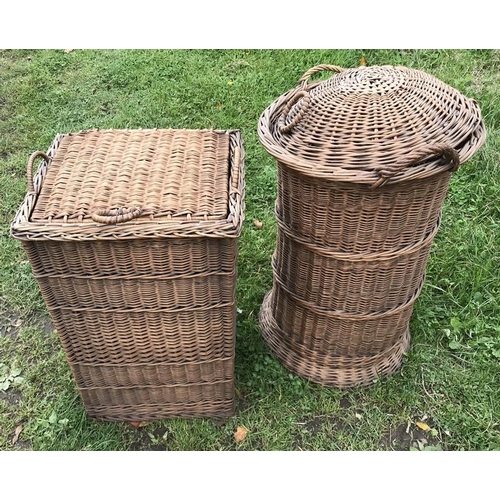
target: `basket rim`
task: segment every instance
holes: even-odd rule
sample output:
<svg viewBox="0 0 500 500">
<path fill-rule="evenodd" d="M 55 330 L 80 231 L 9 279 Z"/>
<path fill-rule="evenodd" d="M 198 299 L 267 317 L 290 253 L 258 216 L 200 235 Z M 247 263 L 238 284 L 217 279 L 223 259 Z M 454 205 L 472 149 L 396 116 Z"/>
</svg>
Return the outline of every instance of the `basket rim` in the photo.
<svg viewBox="0 0 500 500">
<path fill-rule="evenodd" d="M 229 135 L 230 146 L 227 217 L 216 220 L 174 220 L 144 220 L 138 219 L 116 224 L 103 224 L 93 221 L 64 223 L 60 221 L 29 221 L 35 206 L 45 178 L 51 164 L 43 158 L 33 178 L 34 193 L 27 192 L 11 224 L 10 233 L 13 238 L 26 241 L 45 240 L 61 241 L 115 240 L 206 237 L 221 238 L 238 238 L 241 233 L 245 210 L 245 170 L 244 165 L 245 153 L 240 129 L 221 130 L 217 129 L 163 129 L 164 130 L 184 130 L 200 132 L 213 132 Z M 62 138 L 72 133 L 56 135 L 46 154 L 49 159 L 53 157 Z M 239 149 L 239 165 L 234 165 L 235 149 Z M 91 129 L 95 131 L 134 130 L 130 129 Z M 135 129 L 144 132 L 162 129 Z M 82 130 L 78 132 L 87 132 L 90 130 Z"/>
</svg>

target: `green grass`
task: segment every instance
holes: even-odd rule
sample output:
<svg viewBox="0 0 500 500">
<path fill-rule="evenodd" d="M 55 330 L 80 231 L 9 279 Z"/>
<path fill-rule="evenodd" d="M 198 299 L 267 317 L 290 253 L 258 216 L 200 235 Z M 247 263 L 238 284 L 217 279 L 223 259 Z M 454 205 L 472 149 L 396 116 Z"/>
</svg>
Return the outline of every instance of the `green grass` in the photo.
<svg viewBox="0 0 500 500">
<path fill-rule="evenodd" d="M 80 51 L 26 50 L 0 52 L 0 363 L 19 370 L 24 381 L 0 393 L 0 450 L 386 450 L 428 446 L 445 450 L 500 450 L 500 129 L 500 51 L 485 50 L 222 50 Z M 153 127 L 241 129 L 246 148 L 247 209 L 239 256 L 237 297 L 238 309 L 235 381 L 238 395 L 237 415 L 224 421 L 175 419 L 155 422 L 137 430 L 124 423 L 101 423 L 87 418 L 55 332 L 48 328 L 48 314 L 20 243 L 9 237 L 9 225 L 26 192 L 25 165 L 33 150 L 46 150 L 56 134 L 91 128 L 149 128 Z M 440 230 L 436 237 L 427 271 L 427 280 L 411 319 L 412 348 L 405 358 L 402 371 L 367 388 L 340 390 L 323 388 L 290 374 L 270 353 L 261 340 L 257 320 L 260 304 L 272 281 L 270 261 L 277 233 L 273 213 L 276 190 L 276 164 L 260 145 L 256 132 L 259 115 L 274 99 L 292 87 L 305 70 L 321 62 L 355 68 L 363 56 L 369 64 L 399 64 L 428 71 L 479 102 L 489 131 L 487 145 L 453 176 Z M 237 445 L 232 434 L 240 424 L 248 429 L 247 439 Z M 419 430 L 414 422 L 424 420 L 433 428 L 427 433 Z M 16 443 L 12 443 L 17 426 L 23 426 Z M 264 223 L 261 230 L 253 225 L 254 218 Z"/>
</svg>

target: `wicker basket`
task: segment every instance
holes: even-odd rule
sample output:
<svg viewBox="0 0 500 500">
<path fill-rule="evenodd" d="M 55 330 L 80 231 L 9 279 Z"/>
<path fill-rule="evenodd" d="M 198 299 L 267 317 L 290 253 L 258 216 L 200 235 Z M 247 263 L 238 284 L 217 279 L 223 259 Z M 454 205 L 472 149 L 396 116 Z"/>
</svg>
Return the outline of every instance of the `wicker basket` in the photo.
<svg viewBox="0 0 500 500">
<path fill-rule="evenodd" d="M 244 215 L 244 151 L 239 131 L 187 130 L 155 130 L 86 131 L 57 136 L 47 154 L 35 152 L 28 164 L 28 193 L 11 227 L 12 236 L 22 241 L 49 311 L 53 319 L 88 415 L 102 420 L 135 421 L 180 417 L 229 416 L 234 410 L 235 293 L 237 246 Z M 31 168 L 37 156 L 44 158 L 33 181 Z"/>
<path fill-rule="evenodd" d="M 308 70 L 300 80 L 298 86 L 281 96 L 262 113 L 258 129 L 260 140 L 267 151 L 276 158 L 278 170 L 278 197 L 276 203 L 278 226 L 277 246 L 273 259 L 274 283 L 262 306 L 260 320 L 265 341 L 282 362 L 294 372 L 321 384 L 342 387 L 372 383 L 377 376 L 386 375 L 398 369 L 409 343 L 409 322 L 413 305 L 421 290 L 432 242 L 439 226 L 442 207 L 452 173 L 481 147 L 485 140 L 485 129 L 478 104 L 434 77 L 421 71 L 401 67 L 377 66 L 345 70 L 336 66 L 321 65 Z M 311 75 L 324 70 L 336 73 L 328 80 L 309 82 Z"/>
</svg>

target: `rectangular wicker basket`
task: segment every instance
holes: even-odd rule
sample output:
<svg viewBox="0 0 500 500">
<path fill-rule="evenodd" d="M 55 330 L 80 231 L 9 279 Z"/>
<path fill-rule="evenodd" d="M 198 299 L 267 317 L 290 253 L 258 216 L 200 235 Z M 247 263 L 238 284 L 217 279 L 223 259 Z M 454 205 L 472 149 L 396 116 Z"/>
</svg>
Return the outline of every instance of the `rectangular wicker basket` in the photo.
<svg viewBox="0 0 500 500">
<path fill-rule="evenodd" d="M 180 417 L 230 416 L 234 411 L 235 297 L 237 243 L 244 217 L 244 150 L 239 130 L 96 130 L 57 135 L 47 154 L 39 152 L 33 154 L 28 164 L 28 192 L 11 227 L 11 235 L 22 242 L 59 336 L 88 415 L 102 420 L 135 421 Z M 33 179 L 32 173 L 33 161 L 40 155 L 43 159 Z"/>
</svg>

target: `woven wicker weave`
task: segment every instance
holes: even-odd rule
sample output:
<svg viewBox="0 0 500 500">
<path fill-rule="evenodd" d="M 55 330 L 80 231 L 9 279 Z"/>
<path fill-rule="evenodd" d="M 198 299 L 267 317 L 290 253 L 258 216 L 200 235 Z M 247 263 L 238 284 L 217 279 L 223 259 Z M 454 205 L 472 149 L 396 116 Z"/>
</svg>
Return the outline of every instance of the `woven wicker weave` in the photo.
<svg viewBox="0 0 500 500">
<path fill-rule="evenodd" d="M 434 77 L 418 70 L 388 66 L 363 67 L 345 70 L 336 66 L 320 65 L 307 71 L 299 81 L 298 86 L 282 95 L 262 113 L 258 126 L 259 137 L 266 150 L 276 158 L 278 170 L 278 197 L 276 203 L 278 234 L 276 250 L 273 259 L 274 283 L 262 306 L 260 318 L 264 339 L 274 353 L 291 370 L 318 383 L 343 387 L 372 383 L 377 376 L 388 375 L 399 368 L 403 354 L 409 345 L 408 325 L 414 303 L 420 292 L 433 239 L 438 229 L 442 207 L 452 173 L 481 147 L 485 140 L 485 129 L 478 104 Z M 310 82 L 310 76 L 321 71 L 331 71 L 335 74 L 326 80 Z"/>
<path fill-rule="evenodd" d="M 235 295 L 237 244 L 244 216 L 244 153 L 240 133 L 236 131 L 189 130 L 107 130 L 82 132 L 57 136 L 47 154 L 38 152 L 32 155 L 28 167 L 28 193 L 11 227 L 12 235 L 23 243 L 49 311 L 53 319 L 86 409 L 91 417 L 108 420 L 146 420 L 175 417 L 229 416 L 234 412 L 234 375 Z M 37 156 L 43 156 L 43 160 L 33 181 L 32 166 Z"/>
<path fill-rule="evenodd" d="M 422 280 L 434 236 L 437 232 L 440 223 L 422 240 L 415 244 L 400 250 L 367 255 L 338 252 L 333 252 L 327 247 L 315 246 L 300 238 L 282 223 L 278 215 L 278 230 L 276 249 L 273 261 L 274 274 L 292 292 L 306 301 L 325 309 L 340 311 L 351 314 L 364 314 L 390 309 L 399 305 L 402 297 L 410 297 L 419 286 Z"/>
<path fill-rule="evenodd" d="M 347 388 L 359 385 L 368 385 L 373 383 L 377 378 L 389 375 L 399 369 L 404 354 L 410 346 L 410 336 L 409 329 L 406 330 L 404 336 L 396 341 L 390 348 L 373 356 L 353 356 L 325 355 L 292 342 L 289 338 L 288 333 L 280 329 L 275 320 L 271 308 L 271 292 L 264 299 L 260 313 L 260 322 L 264 340 L 275 355 L 287 368 L 298 375 L 325 386 L 332 386 L 340 388 Z"/>
</svg>

